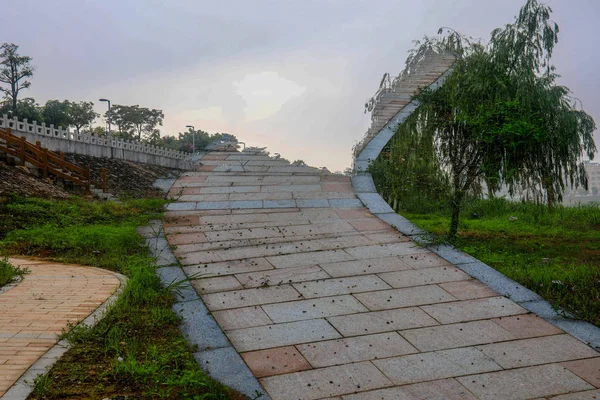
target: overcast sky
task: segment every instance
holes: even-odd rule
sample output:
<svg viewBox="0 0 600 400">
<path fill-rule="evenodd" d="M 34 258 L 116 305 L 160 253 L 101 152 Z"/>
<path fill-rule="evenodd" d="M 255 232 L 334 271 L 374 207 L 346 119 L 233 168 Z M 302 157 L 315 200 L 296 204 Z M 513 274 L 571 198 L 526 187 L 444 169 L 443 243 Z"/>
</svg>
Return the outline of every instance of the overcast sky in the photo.
<svg viewBox="0 0 600 400">
<path fill-rule="evenodd" d="M 361 138 L 369 125 L 368 115 L 363 114 L 363 105 L 376 89 L 384 72 L 399 73 L 414 39 L 435 34 L 440 26 L 448 26 L 470 36 L 488 39 L 490 30 L 511 22 L 525 0 L 238 0 L 96 0 L 3 0 L 3 20 L 0 26 L 0 42 L 12 42 L 19 45 L 21 54 L 31 56 L 37 69 L 30 89 L 22 92 L 23 97 L 34 97 L 40 105 L 50 99 L 94 101 L 98 112 L 105 112 L 105 104 L 97 102 L 100 97 L 109 98 L 113 104 L 132 104 L 165 110 L 163 134 L 176 134 L 189 124 L 209 132 L 230 132 L 249 145 L 265 146 L 291 160 L 302 159 L 311 165 L 339 170 L 350 165 L 352 145 Z M 583 102 L 584 108 L 600 124 L 600 84 L 598 79 L 600 23 L 600 0 L 555 0 L 550 2 L 554 11 L 553 18 L 560 26 L 560 39 L 553 59 L 563 83 Z M 600 146 L 600 136 L 596 131 L 596 141 Z"/>
</svg>

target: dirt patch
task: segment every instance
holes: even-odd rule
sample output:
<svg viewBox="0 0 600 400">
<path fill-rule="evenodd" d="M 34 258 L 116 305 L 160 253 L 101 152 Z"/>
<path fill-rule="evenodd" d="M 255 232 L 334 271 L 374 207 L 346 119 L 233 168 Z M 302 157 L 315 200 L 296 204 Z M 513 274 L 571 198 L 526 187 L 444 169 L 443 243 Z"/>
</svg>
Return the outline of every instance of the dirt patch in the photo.
<svg viewBox="0 0 600 400">
<path fill-rule="evenodd" d="M 137 163 L 115 159 L 101 158 L 72 154 L 65 154 L 65 160 L 80 166 L 90 165 L 93 180 L 101 180 L 101 168 L 107 168 L 107 191 L 118 196 L 126 195 L 134 198 L 164 196 L 164 192 L 152 186 L 157 179 L 161 178 L 178 177 L 182 170 L 147 164 Z"/>
<path fill-rule="evenodd" d="M 17 195 L 23 197 L 30 197 L 53 198 L 63 199 L 69 197 L 69 193 L 55 185 L 50 179 L 39 178 L 30 172 L 28 168 L 12 166 L 0 162 L 0 197 L 5 197 L 11 195 Z"/>
<path fill-rule="evenodd" d="M 127 196 L 137 198 L 164 197 L 165 193 L 152 185 L 158 178 L 176 178 L 182 171 L 177 169 L 113 159 L 91 157 L 72 154 L 65 154 L 65 160 L 80 166 L 91 165 L 92 179 L 101 181 L 101 168 L 107 168 L 107 192 L 119 196 Z M 64 199 L 73 194 L 83 195 L 82 188 L 73 186 L 70 182 L 57 179 L 53 177 L 45 178 L 40 177 L 35 169 L 11 165 L 0 161 L 0 198 L 15 195 L 23 197 L 31 197 Z"/>
</svg>

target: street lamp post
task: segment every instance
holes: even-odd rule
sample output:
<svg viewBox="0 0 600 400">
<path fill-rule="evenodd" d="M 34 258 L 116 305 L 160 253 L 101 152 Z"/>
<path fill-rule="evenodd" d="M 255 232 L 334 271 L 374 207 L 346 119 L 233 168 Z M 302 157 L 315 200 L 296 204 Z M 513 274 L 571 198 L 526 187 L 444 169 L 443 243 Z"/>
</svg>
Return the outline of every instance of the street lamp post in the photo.
<svg viewBox="0 0 600 400">
<path fill-rule="evenodd" d="M 107 122 L 108 124 L 108 134 L 110 137 L 111 133 L 111 103 L 109 99 L 106 99 L 102 98 L 98 100 L 102 102 L 107 102 L 108 104 Z"/>
<path fill-rule="evenodd" d="M 195 154 L 195 130 L 194 126 L 190 125 L 187 125 L 186 128 L 190 128 L 192 130 L 193 138 L 193 149 L 192 154 Z"/>
</svg>

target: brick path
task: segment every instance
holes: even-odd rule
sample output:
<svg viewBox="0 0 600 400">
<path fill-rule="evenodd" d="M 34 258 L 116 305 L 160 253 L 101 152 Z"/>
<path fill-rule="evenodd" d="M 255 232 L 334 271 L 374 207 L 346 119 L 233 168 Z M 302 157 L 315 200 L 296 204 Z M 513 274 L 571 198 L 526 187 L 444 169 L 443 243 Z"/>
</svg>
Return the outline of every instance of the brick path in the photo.
<svg viewBox="0 0 600 400">
<path fill-rule="evenodd" d="M 120 285 L 119 279 L 110 272 L 96 268 L 21 259 L 10 259 L 11 264 L 29 268 L 31 271 L 22 282 L 0 294 L 0 398 L 12 386 L 27 369 L 57 343 L 57 336 L 68 323 L 81 321 L 91 313 L 114 293 Z"/>
<path fill-rule="evenodd" d="M 317 399 L 341 400 L 442 399 L 527 399 L 531 398 L 600 399 L 600 354 L 480 283 L 429 251 L 418 246 L 368 212 L 354 194 L 348 178 L 305 167 L 294 167 L 267 157 L 213 152 L 202 158 L 201 171 L 183 174 L 170 191 L 179 201 L 170 205 L 164 220 L 166 236 L 188 275 L 203 274 L 204 278 L 194 281 L 194 286 L 238 352 L 274 400 Z"/>
</svg>

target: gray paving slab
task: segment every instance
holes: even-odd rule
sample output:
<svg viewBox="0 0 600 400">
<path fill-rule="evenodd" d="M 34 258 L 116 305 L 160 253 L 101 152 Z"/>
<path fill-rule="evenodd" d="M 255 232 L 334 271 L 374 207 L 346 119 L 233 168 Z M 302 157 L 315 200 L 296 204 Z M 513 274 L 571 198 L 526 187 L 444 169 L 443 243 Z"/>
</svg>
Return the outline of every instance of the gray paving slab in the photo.
<svg viewBox="0 0 600 400">
<path fill-rule="evenodd" d="M 374 214 L 379 218 L 390 225 L 395 228 L 402 233 L 406 235 L 423 235 L 427 233 L 418 227 L 407 219 L 396 213 L 392 212 L 390 213 L 380 213 Z"/>
<path fill-rule="evenodd" d="M 352 177 L 352 185 L 356 193 L 376 193 L 377 191 L 373 180 L 371 174 L 366 174 L 362 175 L 356 175 Z"/>
<path fill-rule="evenodd" d="M 296 203 L 299 208 L 325 208 L 330 206 L 329 201 L 326 199 L 298 199 L 297 198 Z"/>
<path fill-rule="evenodd" d="M 225 348 L 212 349 L 195 353 L 194 357 L 204 370 L 210 374 L 213 378 L 226 385 L 252 398 L 256 398 L 260 394 L 260 399 L 270 400 L 270 398 L 258 382 L 234 348 L 230 347 L 223 347 Z"/>
<path fill-rule="evenodd" d="M 452 246 L 448 245 L 435 245 L 428 248 L 434 253 L 445 259 L 451 263 L 457 265 L 468 263 L 476 263 L 480 261 L 473 257 L 459 250 Z"/>
<path fill-rule="evenodd" d="M 168 204 L 166 208 L 169 211 L 182 211 L 195 210 L 196 208 L 196 202 L 175 202 Z"/>
<path fill-rule="evenodd" d="M 524 302 L 541 300 L 541 297 L 535 293 L 507 277 L 491 267 L 479 261 L 470 263 L 457 264 L 458 267 L 470 275 L 479 280 L 501 294 L 518 303 Z"/>
<path fill-rule="evenodd" d="M 295 201 L 293 200 L 263 200 L 263 207 L 266 208 L 293 208 L 297 206 Z"/>
<path fill-rule="evenodd" d="M 330 206 L 334 208 L 361 208 L 363 205 L 360 199 L 330 199 L 329 202 Z"/>
<path fill-rule="evenodd" d="M 393 209 L 376 193 L 357 193 L 357 195 L 362 202 L 373 214 L 388 213 L 394 213 Z"/>
<path fill-rule="evenodd" d="M 200 299 L 197 300 L 177 303 L 172 307 L 176 314 L 182 317 L 182 324 L 179 326 L 181 331 L 190 344 L 198 346 L 199 351 L 231 346 L 228 339 L 214 319 L 209 313 L 206 307 Z"/>
<path fill-rule="evenodd" d="M 170 267 L 156 268 L 156 273 L 160 279 L 163 286 L 171 289 L 172 292 L 178 301 L 182 302 L 199 300 L 199 297 L 196 291 L 183 271 L 180 266 L 174 266 Z"/>
</svg>

